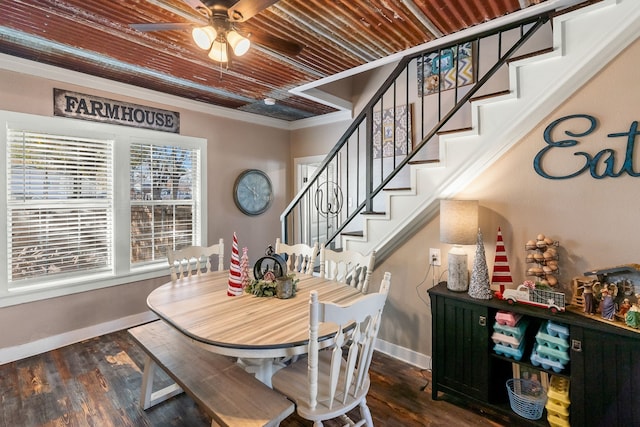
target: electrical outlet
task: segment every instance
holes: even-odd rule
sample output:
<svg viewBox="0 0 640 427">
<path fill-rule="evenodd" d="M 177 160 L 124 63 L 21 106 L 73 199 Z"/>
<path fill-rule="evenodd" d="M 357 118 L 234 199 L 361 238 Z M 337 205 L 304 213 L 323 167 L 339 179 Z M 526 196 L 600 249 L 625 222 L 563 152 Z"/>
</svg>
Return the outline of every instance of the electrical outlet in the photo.
<svg viewBox="0 0 640 427">
<path fill-rule="evenodd" d="M 440 266 L 441 264 L 441 253 L 439 248 L 430 248 L 429 253 L 429 258 L 431 265 L 436 266 Z"/>
</svg>

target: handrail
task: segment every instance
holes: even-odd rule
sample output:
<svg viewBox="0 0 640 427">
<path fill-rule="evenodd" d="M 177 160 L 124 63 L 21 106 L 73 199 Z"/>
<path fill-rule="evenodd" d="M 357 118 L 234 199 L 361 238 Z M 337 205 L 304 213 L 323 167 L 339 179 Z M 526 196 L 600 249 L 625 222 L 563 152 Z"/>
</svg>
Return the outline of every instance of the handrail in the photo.
<svg viewBox="0 0 640 427">
<path fill-rule="evenodd" d="M 376 196 L 396 178 L 407 165 L 421 155 L 425 155 L 425 149 L 438 133 L 507 62 L 541 28 L 548 22 L 553 12 L 548 12 L 517 21 L 499 29 L 490 30 L 403 57 L 393 71 L 360 112 L 322 162 L 305 186 L 293 199 L 281 215 L 282 241 L 291 242 L 335 244 L 334 239 L 347 229 L 360 213 L 375 213 Z M 468 46 L 474 46 L 475 54 L 471 56 L 474 83 L 465 88 L 459 84 L 461 77 L 460 60 L 455 60 L 455 73 L 452 94 L 442 88 L 443 73 L 435 74 L 440 79 L 436 82 L 437 106 L 435 110 L 425 104 L 425 96 L 419 96 L 421 120 L 420 140 L 412 149 L 409 145 L 413 133 L 409 75 L 412 64 L 422 64 L 423 70 L 429 60 L 444 69 L 443 53 L 451 55 L 453 51 L 458 59 Z M 480 76 L 479 68 L 486 67 L 485 63 L 490 54 L 483 51 L 487 44 L 497 50 L 496 58 L 491 60 L 489 68 Z M 517 38 L 502 53 L 504 38 Z M 404 87 L 405 95 L 398 106 L 398 91 Z M 425 119 L 436 122 L 425 132 Z M 422 76 L 423 87 L 418 89 L 425 92 L 426 75 Z M 391 148 L 391 156 L 385 156 L 384 148 Z M 392 135 L 382 135 L 382 131 L 390 128 Z M 385 109 L 385 104 L 391 99 L 392 107 Z M 393 127 L 385 126 L 383 121 L 388 119 Z M 305 209 L 310 217 L 303 217 Z M 403 127 L 405 134 L 398 136 Z M 374 136 L 374 121 L 377 128 Z M 383 117 L 389 111 L 390 117 Z M 374 138 L 377 144 L 374 148 Z"/>
</svg>

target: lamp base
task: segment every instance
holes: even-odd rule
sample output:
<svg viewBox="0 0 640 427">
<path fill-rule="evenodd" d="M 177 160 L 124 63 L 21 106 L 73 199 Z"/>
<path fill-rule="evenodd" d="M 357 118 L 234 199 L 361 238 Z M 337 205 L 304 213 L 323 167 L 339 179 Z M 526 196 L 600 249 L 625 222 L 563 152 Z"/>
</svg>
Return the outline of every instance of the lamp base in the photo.
<svg viewBox="0 0 640 427">
<path fill-rule="evenodd" d="M 454 246 L 448 253 L 448 273 L 447 288 L 452 291 L 457 292 L 467 292 L 469 285 L 469 275 L 467 267 L 467 255 L 461 247 Z"/>
</svg>

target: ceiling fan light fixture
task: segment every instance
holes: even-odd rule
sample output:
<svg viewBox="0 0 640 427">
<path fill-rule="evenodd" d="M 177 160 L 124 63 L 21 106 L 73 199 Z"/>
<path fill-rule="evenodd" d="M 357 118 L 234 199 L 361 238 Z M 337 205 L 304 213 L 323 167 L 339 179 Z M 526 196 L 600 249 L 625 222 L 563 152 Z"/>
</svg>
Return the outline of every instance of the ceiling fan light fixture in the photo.
<svg viewBox="0 0 640 427">
<path fill-rule="evenodd" d="M 211 49 L 208 55 L 211 59 L 215 61 L 224 63 L 228 62 L 228 58 L 227 54 L 226 43 L 215 40 L 212 44 Z"/>
<path fill-rule="evenodd" d="M 197 27 L 192 30 L 192 37 L 197 46 L 202 49 L 206 50 L 210 49 L 217 36 L 217 32 L 215 28 L 211 26 L 207 26 L 203 27 Z"/>
<path fill-rule="evenodd" d="M 249 50 L 250 46 L 250 40 L 242 36 L 234 30 L 230 30 L 232 31 L 227 32 L 226 37 L 227 41 L 232 49 L 236 56 L 241 56 L 245 54 Z"/>
</svg>

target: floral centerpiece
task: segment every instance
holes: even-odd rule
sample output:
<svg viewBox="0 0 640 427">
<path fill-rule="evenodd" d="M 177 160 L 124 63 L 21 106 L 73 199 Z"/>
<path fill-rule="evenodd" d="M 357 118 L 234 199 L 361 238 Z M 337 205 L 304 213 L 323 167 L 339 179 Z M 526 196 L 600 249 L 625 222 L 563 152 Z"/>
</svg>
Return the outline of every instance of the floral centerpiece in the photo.
<svg viewBox="0 0 640 427">
<path fill-rule="evenodd" d="M 287 298 L 295 296 L 299 279 L 297 279 L 295 273 L 291 273 L 281 277 L 276 277 L 273 271 L 266 271 L 262 279 L 253 279 L 245 288 L 245 292 L 252 294 L 259 297 L 270 297 L 277 296 L 280 298 Z M 290 284 L 290 288 L 283 289 L 289 282 Z"/>
</svg>

